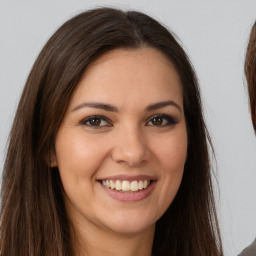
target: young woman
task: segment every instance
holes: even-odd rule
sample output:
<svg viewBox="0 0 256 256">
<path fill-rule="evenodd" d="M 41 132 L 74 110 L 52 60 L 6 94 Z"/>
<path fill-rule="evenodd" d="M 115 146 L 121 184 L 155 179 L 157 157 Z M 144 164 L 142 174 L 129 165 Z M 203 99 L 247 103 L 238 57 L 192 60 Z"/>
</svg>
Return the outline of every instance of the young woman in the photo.
<svg viewBox="0 0 256 256">
<path fill-rule="evenodd" d="M 167 256 L 173 255 L 192 256 L 223 256 L 213 194 L 208 149 L 210 139 L 203 119 L 199 89 L 194 71 L 187 56 L 173 35 L 155 20 L 142 13 L 130 11 L 126 12 L 109 8 L 101 8 L 82 13 L 68 21 L 51 37 L 37 59 L 27 80 L 17 111 L 11 132 L 9 145 L 2 180 L 1 231 L 1 255 L 8 256 L 114 255 Z"/>
<path fill-rule="evenodd" d="M 247 81 L 249 96 L 250 105 L 251 113 L 251 117 L 253 125 L 256 134 L 256 24 L 255 22 L 251 30 L 250 37 L 248 45 L 246 54 L 245 67 L 245 73 Z M 238 255 L 242 256 L 252 256 L 256 255 L 256 238 L 253 243 L 249 246 L 243 250 L 241 254 Z"/>
</svg>

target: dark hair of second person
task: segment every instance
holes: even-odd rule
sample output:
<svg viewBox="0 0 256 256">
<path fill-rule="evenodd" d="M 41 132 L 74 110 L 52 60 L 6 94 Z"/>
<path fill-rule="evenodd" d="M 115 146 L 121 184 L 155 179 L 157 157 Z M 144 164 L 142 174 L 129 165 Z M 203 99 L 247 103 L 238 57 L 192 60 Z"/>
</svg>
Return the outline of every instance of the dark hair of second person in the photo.
<svg viewBox="0 0 256 256">
<path fill-rule="evenodd" d="M 246 77 L 248 90 L 251 115 L 251 117 L 252 121 L 255 133 L 256 133 L 256 22 L 255 22 L 251 29 L 250 36 L 247 48 L 245 61 L 244 68 L 245 73 Z M 240 253 L 239 256 L 252 256 L 256 254 L 256 239 Z"/>
<path fill-rule="evenodd" d="M 254 129 L 256 132 L 256 24 L 255 22 L 251 30 L 250 37 L 247 49 L 245 63 L 244 68 L 247 82 L 249 97 L 251 116 L 251 117 Z"/>
</svg>

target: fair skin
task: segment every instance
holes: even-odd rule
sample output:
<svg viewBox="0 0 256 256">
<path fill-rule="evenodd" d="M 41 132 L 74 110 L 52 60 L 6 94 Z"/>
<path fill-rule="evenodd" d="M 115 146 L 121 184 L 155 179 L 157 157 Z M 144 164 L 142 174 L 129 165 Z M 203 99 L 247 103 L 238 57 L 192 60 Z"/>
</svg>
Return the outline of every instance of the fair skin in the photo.
<svg viewBox="0 0 256 256">
<path fill-rule="evenodd" d="M 119 255 L 130 256 L 134 255 L 147 256 L 151 255 L 156 220 L 160 218 L 172 202 L 181 183 L 187 151 L 187 133 L 183 107 L 182 86 L 178 75 L 173 65 L 162 53 L 155 49 L 145 47 L 136 50 L 118 49 L 106 53 L 91 64 L 79 82 L 73 94 L 63 121 L 57 134 L 54 153 L 51 166 L 58 166 L 64 190 L 64 198 L 68 214 L 73 224 L 76 235 L 76 246 L 81 255 Z"/>
</svg>

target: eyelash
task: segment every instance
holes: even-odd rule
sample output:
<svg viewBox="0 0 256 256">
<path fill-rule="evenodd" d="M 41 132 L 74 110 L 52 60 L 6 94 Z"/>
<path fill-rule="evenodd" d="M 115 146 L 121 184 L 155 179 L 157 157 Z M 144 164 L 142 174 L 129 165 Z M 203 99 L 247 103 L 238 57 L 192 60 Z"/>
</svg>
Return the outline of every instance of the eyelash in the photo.
<svg viewBox="0 0 256 256">
<path fill-rule="evenodd" d="M 146 125 L 147 126 L 163 127 L 169 126 L 177 124 L 177 120 L 171 116 L 164 114 L 157 114 L 152 116 L 147 120 Z M 84 119 L 79 123 L 82 125 L 84 125 L 92 128 L 97 129 L 104 127 L 111 127 L 112 125 L 110 120 L 104 116 L 98 115 L 94 115 L 96 116 L 90 116 Z M 162 123 L 155 125 L 148 125 L 148 123 L 152 122 L 154 118 L 156 122 L 160 121 L 161 122 L 162 120 Z M 99 125 L 88 124 L 90 123 L 88 122 L 93 122 L 94 121 L 99 121 Z M 106 122 L 108 124 L 102 125 L 101 125 L 102 121 Z M 165 124 L 162 124 L 163 123 Z"/>
<path fill-rule="evenodd" d="M 164 127 L 169 126 L 177 124 L 177 120 L 171 116 L 164 114 L 157 114 L 152 116 L 151 116 L 149 120 L 148 119 L 147 123 L 152 122 L 153 119 L 161 119 L 163 120 L 161 121 L 166 120 L 164 124 L 157 125 L 153 125 L 151 126 Z M 147 126 L 149 126 L 148 124 Z"/>
<path fill-rule="evenodd" d="M 90 116 L 84 119 L 79 123 L 82 125 L 83 125 L 94 128 L 94 129 L 98 129 L 102 127 L 111 127 L 112 125 L 110 120 L 104 116 L 98 115 L 94 115 L 96 116 Z M 102 121 L 104 121 L 108 124 L 101 126 L 103 125 L 96 125 L 89 124 L 87 123 L 91 122 L 95 120 L 99 120 L 101 124 Z"/>
</svg>

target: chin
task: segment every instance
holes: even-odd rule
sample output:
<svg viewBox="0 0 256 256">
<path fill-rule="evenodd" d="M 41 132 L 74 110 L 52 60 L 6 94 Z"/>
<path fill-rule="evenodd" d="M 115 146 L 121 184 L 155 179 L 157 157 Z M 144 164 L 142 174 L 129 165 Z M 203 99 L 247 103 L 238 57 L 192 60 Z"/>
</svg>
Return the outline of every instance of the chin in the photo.
<svg viewBox="0 0 256 256">
<path fill-rule="evenodd" d="M 127 234 L 125 235 L 140 233 L 147 230 L 147 231 L 150 229 L 154 230 L 155 225 L 156 221 L 154 218 L 146 218 L 142 215 L 138 216 L 133 216 L 130 214 L 124 214 L 122 215 L 116 216 L 112 216 L 110 222 L 109 220 L 107 224 L 104 225 L 109 229 L 116 233 L 121 234 Z M 126 216 L 123 215 L 128 215 Z"/>
</svg>

